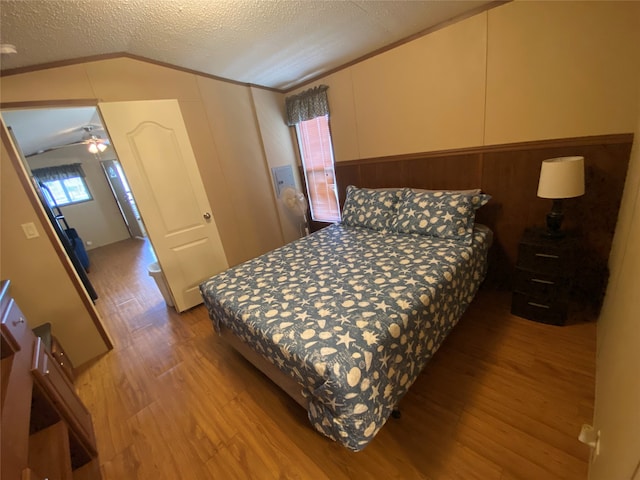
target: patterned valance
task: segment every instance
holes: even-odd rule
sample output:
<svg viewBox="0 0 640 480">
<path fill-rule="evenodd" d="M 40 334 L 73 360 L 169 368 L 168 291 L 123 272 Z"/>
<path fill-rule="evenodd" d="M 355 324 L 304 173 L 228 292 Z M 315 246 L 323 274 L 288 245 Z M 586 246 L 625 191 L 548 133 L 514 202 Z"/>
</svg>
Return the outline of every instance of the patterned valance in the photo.
<svg viewBox="0 0 640 480">
<path fill-rule="evenodd" d="M 77 177 L 86 177 L 80 163 L 74 163 L 76 164 L 71 164 L 33 169 L 32 174 L 41 181 L 45 182 Z"/>
<path fill-rule="evenodd" d="M 298 94 L 286 98 L 287 126 L 293 126 L 300 122 L 309 120 L 329 114 L 329 109 L 328 105 L 327 92 L 328 86 L 321 85 L 316 87 L 306 90 Z"/>
</svg>

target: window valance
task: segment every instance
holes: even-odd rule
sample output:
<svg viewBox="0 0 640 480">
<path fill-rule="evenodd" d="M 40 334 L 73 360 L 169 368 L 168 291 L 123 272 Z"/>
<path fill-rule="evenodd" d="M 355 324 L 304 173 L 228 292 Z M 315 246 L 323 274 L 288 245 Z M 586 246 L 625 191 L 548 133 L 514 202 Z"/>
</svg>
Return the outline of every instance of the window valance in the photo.
<svg viewBox="0 0 640 480">
<path fill-rule="evenodd" d="M 76 164 L 71 164 L 33 169 L 31 173 L 41 181 L 49 181 L 62 180 L 70 178 L 80 177 L 84 178 L 85 176 L 84 172 L 80 163 L 74 163 Z"/>
<path fill-rule="evenodd" d="M 321 85 L 316 87 L 306 90 L 296 95 L 290 96 L 285 99 L 286 106 L 287 126 L 293 126 L 303 121 L 310 120 L 317 117 L 328 115 L 329 111 L 327 93 L 328 86 Z"/>
</svg>

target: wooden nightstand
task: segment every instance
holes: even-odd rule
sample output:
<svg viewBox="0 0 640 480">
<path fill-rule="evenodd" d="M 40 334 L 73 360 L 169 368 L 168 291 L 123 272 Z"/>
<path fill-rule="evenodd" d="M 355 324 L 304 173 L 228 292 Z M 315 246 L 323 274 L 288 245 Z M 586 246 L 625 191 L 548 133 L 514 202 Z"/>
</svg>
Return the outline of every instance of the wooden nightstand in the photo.
<svg viewBox="0 0 640 480">
<path fill-rule="evenodd" d="M 516 265 L 516 272 L 512 300 L 511 313 L 535 321 L 557 325 L 562 325 L 566 322 L 569 300 L 569 294 L 575 268 L 576 237 L 569 234 L 562 238 L 551 238 L 545 235 L 543 229 L 527 229 L 524 233 L 519 245 L 518 257 Z"/>
</svg>

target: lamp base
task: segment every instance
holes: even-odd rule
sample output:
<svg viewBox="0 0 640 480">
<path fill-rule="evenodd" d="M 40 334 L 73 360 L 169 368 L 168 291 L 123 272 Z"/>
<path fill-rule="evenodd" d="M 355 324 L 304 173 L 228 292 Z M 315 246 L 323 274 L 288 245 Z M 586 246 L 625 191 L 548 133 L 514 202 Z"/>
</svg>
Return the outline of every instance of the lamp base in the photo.
<svg viewBox="0 0 640 480">
<path fill-rule="evenodd" d="M 562 223 L 564 218 L 564 215 L 562 211 L 562 199 L 554 199 L 552 209 L 546 216 L 547 230 L 545 233 L 546 237 L 559 239 L 564 237 L 565 235 L 560 229 Z"/>
</svg>

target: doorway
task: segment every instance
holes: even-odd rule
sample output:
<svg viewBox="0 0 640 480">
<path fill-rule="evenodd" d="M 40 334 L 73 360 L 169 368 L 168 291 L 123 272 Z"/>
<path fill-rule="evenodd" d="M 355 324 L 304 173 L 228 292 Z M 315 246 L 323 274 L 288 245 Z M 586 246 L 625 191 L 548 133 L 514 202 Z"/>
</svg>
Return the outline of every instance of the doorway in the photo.
<svg viewBox="0 0 640 480">
<path fill-rule="evenodd" d="M 11 133 L 22 162 L 29 173 L 51 224 L 91 299 L 95 300 L 105 292 L 94 289 L 89 277 L 91 272 L 91 250 L 132 238 L 140 240 L 146 239 L 146 231 L 124 172 L 119 163 L 96 107 L 38 108 L 23 110 L 2 110 L 1 115 Z"/>
<path fill-rule="evenodd" d="M 120 163 L 116 158 L 112 160 L 102 160 L 101 165 L 119 208 L 130 233 L 131 237 L 143 238 L 146 237 L 146 231 L 130 187 Z"/>
</svg>

